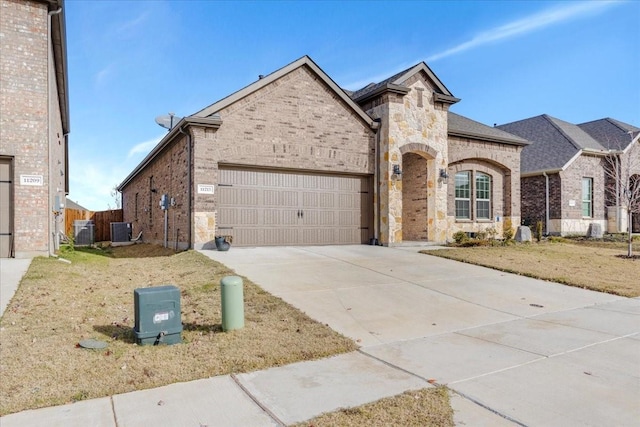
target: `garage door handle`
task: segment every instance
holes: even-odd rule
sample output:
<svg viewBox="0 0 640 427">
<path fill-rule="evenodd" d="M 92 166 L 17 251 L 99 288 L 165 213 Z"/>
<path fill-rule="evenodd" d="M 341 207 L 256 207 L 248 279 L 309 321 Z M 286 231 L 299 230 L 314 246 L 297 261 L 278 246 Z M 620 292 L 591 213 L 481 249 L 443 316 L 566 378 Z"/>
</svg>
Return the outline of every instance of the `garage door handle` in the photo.
<svg viewBox="0 0 640 427">
<path fill-rule="evenodd" d="M 303 218 L 304 215 L 302 210 L 298 210 L 297 213 L 297 217 L 299 218 Z"/>
</svg>

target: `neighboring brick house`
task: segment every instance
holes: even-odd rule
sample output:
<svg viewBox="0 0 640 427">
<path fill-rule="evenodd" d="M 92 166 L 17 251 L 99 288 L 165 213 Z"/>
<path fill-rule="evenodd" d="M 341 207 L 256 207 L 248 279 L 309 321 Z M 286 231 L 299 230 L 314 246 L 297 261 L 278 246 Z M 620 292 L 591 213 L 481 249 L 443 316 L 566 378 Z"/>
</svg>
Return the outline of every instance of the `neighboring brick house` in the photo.
<svg viewBox="0 0 640 427">
<path fill-rule="evenodd" d="M 0 0 L 0 258 L 13 257 L 29 257 L 53 253 L 57 244 L 56 231 L 64 231 L 64 215 L 60 215 L 68 190 L 68 155 L 67 147 L 69 128 L 65 23 L 63 0 Z"/>
<path fill-rule="evenodd" d="M 501 232 L 504 218 L 510 218 L 516 226 L 520 222 L 519 183 L 520 152 L 526 140 L 448 112 L 449 106 L 458 101 L 423 62 L 386 80 L 354 92 L 344 91 L 309 58 L 305 56 L 179 122 L 119 186 L 123 196 L 124 221 L 133 223 L 134 235 L 142 231 L 144 242 L 163 243 L 179 249 L 213 247 L 214 235 L 232 235 L 234 245 L 292 245 L 376 243 L 394 245 L 408 241 L 445 242 L 456 230 L 477 231 L 492 227 Z M 164 212 L 158 204 L 165 193 L 170 203 Z"/>
<path fill-rule="evenodd" d="M 640 158 L 639 128 L 611 119 L 603 119 L 577 125 L 569 123 L 547 115 L 542 115 L 498 126 L 498 128 L 528 140 L 532 143 L 523 150 L 521 158 L 521 204 L 523 223 L 532 227 L 539 221 L 543 221 L 546 234 L 568 235 L 586 233 L 590 224 L 599 223 L 604 231 L 614 232 L 626 231 L 626 221 L 617 221 L 616 213 L 621 211 L 617 209 L 611 193 L 611 180 L 606 172 L 607 162 L 606 157 L 617 151 L 623 158 L 632 160 Z"/>
</svg>

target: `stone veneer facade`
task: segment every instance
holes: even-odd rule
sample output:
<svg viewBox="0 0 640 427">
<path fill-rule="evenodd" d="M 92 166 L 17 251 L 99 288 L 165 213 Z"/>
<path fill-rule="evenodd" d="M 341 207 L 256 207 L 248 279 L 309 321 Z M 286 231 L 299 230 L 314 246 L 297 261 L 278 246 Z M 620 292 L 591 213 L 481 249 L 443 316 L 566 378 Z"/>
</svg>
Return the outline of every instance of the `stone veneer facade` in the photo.
<svg viewBox="0 0 640 427">
<path fill-rule="evenodd" d="M 370 116 L 381 119 L 379 150 L 380 174 L 379 186 L 380 196 L 380 242 L 391 245 L 412 239 L 426 241 L 443 242 L 447 240 L 447 188 L 437 181 L 439 168 L 446 168 L 448 155 L 447 124 L 448 105 L 433 100 L 433 88 L 424 72 L 420 72 L 409 78 L 404 84 L 410 89 L 406 95 L 387 92 L 361 105 Z M 394 174 L 394 166 L 400 167 L 401 174 Z M 419 172 L 417 176 L 404 177 L 415 171 Z M 407 221 L 409 225 L 405 231 L 403 221 Z"/>
<path fill-rule="evenodd" d="M 495 227 L 498 236 L 502 236 L 503 222 L 508 217 L 515 228 L 520 222 L 520 192 L 519 179 L 521 146 L 486 142 L 473 139 L 448 136 L 448 104 L 434 100 L 435 89 L 424 72 L 418 72 L 408 79 L 404 84 L 409 90 L 405 95 L 387 91 L 361 104 L 364 110 L 373 117 L 381 119 L 380 136 L 380 183 L 381 215 L 380 239 L 383 244 L 393 245 L 406 241 L 427 241 L 443 243 L 452 239 L 452 235 L 457 231 L 476 232 Z M 484 221 L 456 221 L 454 205 L 455 173 L 463 170 L 482 171 L 492 176 L 492 219 Z M 446 171 L 450 178 L 446 180 L 440 178 L 440 170 Z M 400 168 L 402 174 L 394 174 L 394 165 Z"/>
<path fill-rule="evenodd" d="M 20 258 L 53 253 L 55 247 L 54 236 L 55 231 L 64 232 L 64 216 L 58 208 L 64 205 L 67 192 L 66 136 L 63 129 L 61 106 L 57 84 L 49 11 L 47 2 L 18 0 L 0 0 L 0 157 L 11 163 L 11 177 L 10 214 L 12 218 L 13 246 L 13 256 Z M 20 179 L 28 174 L 42 177 L 36 185 L 24 185 Z"/>
</svg>

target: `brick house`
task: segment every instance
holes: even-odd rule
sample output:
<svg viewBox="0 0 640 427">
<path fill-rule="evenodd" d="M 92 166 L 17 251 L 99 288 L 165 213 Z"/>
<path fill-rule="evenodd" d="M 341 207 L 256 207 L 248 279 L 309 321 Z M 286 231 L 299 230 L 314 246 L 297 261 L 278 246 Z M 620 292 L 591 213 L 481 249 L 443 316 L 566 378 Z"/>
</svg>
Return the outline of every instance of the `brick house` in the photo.
<svg viewBox="0 0 640 427">
<path fill-rule="evenodd" d="M 519 192 L 520 153 L 527 140 L 449 112 L 449 107 L 458 101 L 423 62 L 383 81 L 353 92 L 343 90 L 308 57 L 307 55 L 194 114 L 180 120 L 120 185 L 125 221 L 133 223 L 134 235 L 142 231 L 144 242 L 164 243 L 179 249 L 212 247 L 215 235 L 232 235 L 234 245 L 292 245 L 376 243 L 394 245 L 409 241 L 445 242 L 458 230 L 473 232 L 495 227 L 501 233 L 503 221 L 509 217 L 515 226 L 520 223 Z M 167 196 L 167 210 L 158 206 L 163 194 Z"/>
<path fill-rule="evenodd" d="M 53 253 L 57 244 L 54 235 L 59 230 L 64 231 L 64 215 L 60 215 L 68 190 L 68 153 L 67 148 L 69 125 L 64 0 L 0 0 L 0 258 L 13 257 L 29 257 Z"/>
<path fill-rule="evenodd" d="M 498 128 L 527 139 L 532 143 L 523 149 L 521 159 L 521 204 L 523 223 L 534 226 L 537 221 L 544 221 L 546 234 L 566 235 L 586 233 L 590 224 L 599 223 L 603 231 L 619 232 L 628 230 L 623 210 L 619 209 L 612 191 L 613 183 L 606 171 L 608 164 L 606 157 L 616 152 L 626 161 L 640 158 L 640 128 L 608 118 L 576 125 L 547 115 L 542 115 L 498 126 Z M 640 174 L 640 162 L 633 162 L 636 169 L 630 174 Z"/>
</svg>

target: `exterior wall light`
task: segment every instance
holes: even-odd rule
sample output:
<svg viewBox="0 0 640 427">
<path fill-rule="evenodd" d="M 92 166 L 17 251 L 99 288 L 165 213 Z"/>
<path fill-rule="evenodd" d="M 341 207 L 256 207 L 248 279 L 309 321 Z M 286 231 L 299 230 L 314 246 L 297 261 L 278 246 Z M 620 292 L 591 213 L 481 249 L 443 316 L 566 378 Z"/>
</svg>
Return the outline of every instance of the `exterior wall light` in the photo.
<svg viewBox="0 0 640 427">
<path fill-rule="evenodd" d="M 447 173 L 446 169 L 440 169 L 439 172 L 439 177 L 441 182 L 446 183 L 449 177 L 448 173 Z"/>
<path fill-rule="evenodd" d="M 402 172 L 400 168 L 400 165 L 396 164 L 394 164 L 392 168 L 392 174 L 390 178 L 394 181 L 401 180 L 402 178 L 401 176 Z"/>
</svg>

